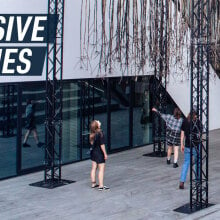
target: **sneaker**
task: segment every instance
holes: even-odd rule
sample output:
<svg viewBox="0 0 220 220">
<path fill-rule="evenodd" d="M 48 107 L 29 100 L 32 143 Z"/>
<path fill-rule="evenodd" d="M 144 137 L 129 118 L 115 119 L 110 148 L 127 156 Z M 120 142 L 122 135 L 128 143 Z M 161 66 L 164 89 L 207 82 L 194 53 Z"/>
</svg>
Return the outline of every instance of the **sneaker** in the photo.
<svg viewBox="0 0 220 220">
<path fill-rule="evenodd" d="M 101 191 L 106 190 L 110 190 L 110 188 L 106 186 L 102 186 L 104 187 L 98 187 L 98 190 Z"/>
<path fill-rule="evenodd" d="M 184 182 L 180 182 L 179 187 L 179 189 L 184 189 Z"/>
<path fill-rule="evenodd" d="M 26 143 L 23 143 L 23 147 L 30 147 L 32 146 Z"/>
<path fill-rule="evenodd" d="M 43 144 L 45 143 L 40 142 L 36 145 L 39 147 L 39 148 L 45 145 Z"/>
<path fill-rule="evenodd" d="M 177 168 L 178 166 L 177 162 L 176 164 L 175 162 L 173 165 L 173 168 Z"/>
<path fill-rule="evenodd" d="M 171 162 L 169 162 L 171 161 L 167 159 L 167 163 L 169 166 Z"/>
</svg>

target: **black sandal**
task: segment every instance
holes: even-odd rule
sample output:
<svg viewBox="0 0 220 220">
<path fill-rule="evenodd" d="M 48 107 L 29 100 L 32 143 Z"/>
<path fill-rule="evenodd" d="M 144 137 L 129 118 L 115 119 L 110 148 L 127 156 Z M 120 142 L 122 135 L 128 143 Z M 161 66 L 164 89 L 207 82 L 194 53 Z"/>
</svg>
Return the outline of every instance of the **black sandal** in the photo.
<svg viewBox="0 0 220 220">
<path fill-rule="evenodd" d="M 92 184 L 91 188 L 95 188 L 99 187 L 98 183 L 97 185 L 96 182 L 92 182 Z"/>
</svg>

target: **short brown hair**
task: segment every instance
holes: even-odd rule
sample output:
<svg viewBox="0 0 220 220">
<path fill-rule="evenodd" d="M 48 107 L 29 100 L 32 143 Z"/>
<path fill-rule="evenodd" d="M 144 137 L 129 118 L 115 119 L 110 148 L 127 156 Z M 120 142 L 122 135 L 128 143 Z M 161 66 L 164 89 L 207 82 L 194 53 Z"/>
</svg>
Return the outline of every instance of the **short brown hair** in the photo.
<svg viewBox="0 0 220 220">
<path fill-rule="evenodd" d="M 176 107 L 174 110 L 174 114 L 173 112 L 175 118 L 178 119 L 181 117 L 181 113 L 180 109 Z"/>
</svg>

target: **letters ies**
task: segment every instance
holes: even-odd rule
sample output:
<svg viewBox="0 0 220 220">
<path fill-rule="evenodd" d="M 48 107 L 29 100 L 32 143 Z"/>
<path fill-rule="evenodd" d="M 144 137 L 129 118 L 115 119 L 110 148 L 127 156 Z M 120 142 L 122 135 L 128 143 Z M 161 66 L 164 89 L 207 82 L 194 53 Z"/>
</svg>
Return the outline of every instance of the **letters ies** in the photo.
<svg viewBox="0 0 220 220">
<path fill-rule="evenodd" d="M 47 42 L 47 29 L 48 15 L 29 15 L 25 14 L 21 15 L 10 15 L 0 15 L 0 63 L 1 75 L 40 75 L 43 73 L 34 73 L 37 71 L 42 71 L 44 61 L 45 57 L 41 58 L 39 56 L 45 55 L 46 51 L 45 43 Z M 37 59 L 42 59 L 40 64 L 42 68 L 34 69 L 39 65 L 37 63 L 32 65 Z M 44 46 L 32 47 L 34 46 L 29 47 L 29 43 L 33 44 L 36 43 L 40 44 L 44 43 Z"/>
</svg>

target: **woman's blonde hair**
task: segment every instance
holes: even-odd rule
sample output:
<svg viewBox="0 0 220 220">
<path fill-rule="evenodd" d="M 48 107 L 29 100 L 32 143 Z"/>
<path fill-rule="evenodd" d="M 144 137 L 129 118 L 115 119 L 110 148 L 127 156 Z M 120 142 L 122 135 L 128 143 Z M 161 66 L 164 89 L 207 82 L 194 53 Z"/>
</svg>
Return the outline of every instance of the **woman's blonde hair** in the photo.
<svg viewBox="0 0 220 220">
<path fill-rule="evenodd" d="M 93 143 L 94 142 L 94 138 L 97 132 L 98 133 L 101 129 L 99 127 L 99 122 L 97 120 L 93 120 L 90 124 L 90 134 L 89 139 L 90 143 Z"/>
</svg>

